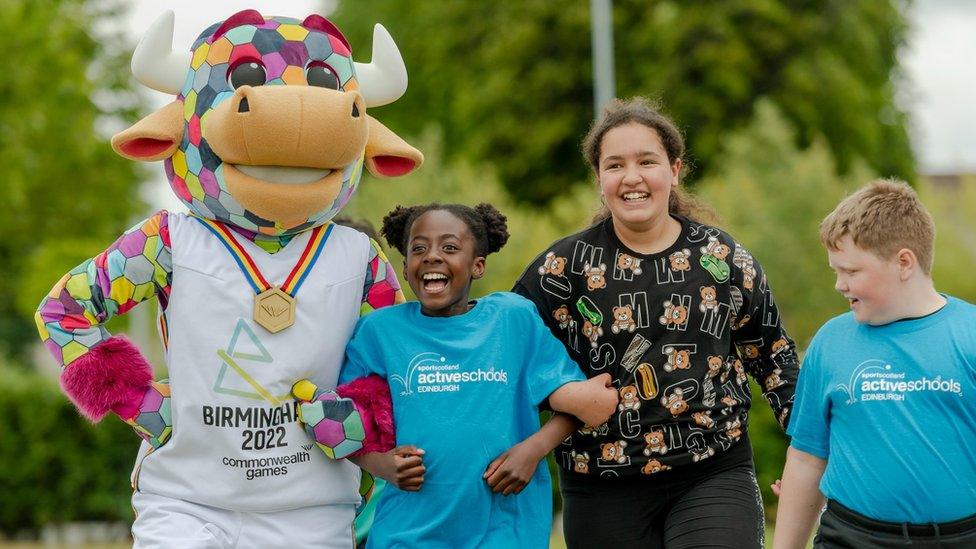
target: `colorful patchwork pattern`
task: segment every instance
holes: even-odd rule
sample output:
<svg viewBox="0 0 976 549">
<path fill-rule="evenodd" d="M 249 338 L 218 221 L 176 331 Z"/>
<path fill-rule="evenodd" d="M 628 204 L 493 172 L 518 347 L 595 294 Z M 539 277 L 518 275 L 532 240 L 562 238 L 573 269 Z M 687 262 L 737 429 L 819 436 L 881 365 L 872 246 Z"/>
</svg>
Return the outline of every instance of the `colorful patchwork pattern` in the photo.
<svg viewBox="0 0 976 549">
<path fill-rule="evenodd" d="M 45 346 L 62 365 L 68 365 L 111 336 L 101 325 L 116 315 L 123 314 L 142 301 L 158 296 L 162 308 L 166 308 L 172 279 L 172 261 L 167 211 L 161 211 L 127 231 L 106 250 L 97 256 L 82 263 L 63 277 L 40 304 L 35 320 Z"/>
<path fill-rule="evenodd" d="M 363 448 L 365 433 L 361 416 L 351 399 L 339 397 L 334 391 L 320 391 L 310 382 L 306 380 L 296 384 L 292 392 L 300 399 L 299 416 L 308 435 L 314 439 L 319 447 L 330 459 L 341 459 Z"/>
<path fill-rule="evenodd" d="M 174 192 L 191 211 L 202 217 L 219 220 L 264 235 L 279 236 L 287 233 L 293 235 L 326 222 L 337 214 L 352 196 L 361 178 L 363 157 L 343 168 L 343 180 L 337 198 L 322 211 L 314 213 L 298 226 L 286 229 L 247 210 L 230 195 L 224 177 L 222 161 L 213 151 L 201 132 L 209 113 L 235 93 L 228 80 L 228 70 L 245 60 L 259 60 L 265 68 L 269 86 L 284 85 L 306 85 L 305 69 L 311 62 L 322 62 L 332 68 L 339 79 L 340 91 L 359 90 L 352 55 L 344 40 L 321 31 L 305 28 L 296 18 L 274 17 L 259 25 L 245 23 L 231 28 L 215 39 L 220 24 L 214 24 L 200 35 L 191 48 L 192 59 L 185 83 L 178 97 L 184 104 L 185 131 L 179 149 L 164 162 L 165 171 Z"/>
<path fill-rule="evenodd" d="M 154 448 L 159 448 L 168 440 L 172 432 L 172 418 L 170 402 L 170 387 L 167 379 L 156 382 L 152 382 L 143 399 L 137 416 L 125 421 L 132 426 L 138 435 L 148 442 Z"/>
<path fill-rule="evenodd" d="M 385 254 L 375 240 L 370 239 L 371 253 L 367 268 L 360 316 L 364 316 L 380 308 L 404 302 L 405 300 L 394 270 Z"/>
</svg>

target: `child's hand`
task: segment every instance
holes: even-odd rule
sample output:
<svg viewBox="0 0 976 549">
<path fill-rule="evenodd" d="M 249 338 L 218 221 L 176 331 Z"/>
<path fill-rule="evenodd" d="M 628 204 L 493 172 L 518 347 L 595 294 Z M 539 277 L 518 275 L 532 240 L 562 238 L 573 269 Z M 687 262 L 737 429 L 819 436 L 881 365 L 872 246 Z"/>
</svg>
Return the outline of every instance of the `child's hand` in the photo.
<svg viewBox="0 0 976 549">
<path fill-rule="evenodd" d="M 771 489 L 773 493 L 776 497 L 779 497 L 781 493 L 782 485 L 782 480 L 778 479 L 771 485 Z"/>
<path fill-rule="evenodd" d="M 493 492 L 508 495 L 520 493 L 531 480 L 537 468 L 540 461 L 545 455 L 545 450 L 541 452 L 527 441 L 517 444 L 493 460 L 488 466 L 483 476 Z"/>
<path fill-rule="evenodd" d="M 422 457 L 425 452 L 411 445 L 399 446 L 390 451 L 393 457 L 395 473 L 392 478 L 387 480 L 392 483 L 400 489 L 406 491 L 419 491 L 424 481 L 424 476 L 426 469 L 423 464 Z"/>
<path fill-rule="evenodd" d="M 610 374 L 604 373 L 583 382 L 584 389 L 581 396 L 585 404 L 577 416 L 581 420 L 588 426 L 598 426 L 608 421 L 619 403 L 619 396 L 617 390 L 613 388 Z"/>
<path fill-rule="evenodd" d="M 374 452 L 351 457 L 350 460 L 363 469 L 404 491 L 419 491 L 423 483 L 426 470 L 422 461 L 425 451 L 412 445 L 403 445 L 386 452 Z"/>
</svg>

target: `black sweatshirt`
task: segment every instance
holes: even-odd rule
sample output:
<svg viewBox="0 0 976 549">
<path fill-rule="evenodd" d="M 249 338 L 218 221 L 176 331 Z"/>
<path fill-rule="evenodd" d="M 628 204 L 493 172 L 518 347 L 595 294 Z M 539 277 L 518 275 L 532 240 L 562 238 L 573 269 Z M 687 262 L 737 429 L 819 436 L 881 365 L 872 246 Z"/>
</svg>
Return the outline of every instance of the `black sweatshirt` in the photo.
<svg viewBox="0 0 976 549">
<path fill-rule="evenodd" d="M 746 372 L 756 378 L 781 425 L 787 425 L 799 367 L 794 345 L 781 326 L 779 313 L 760 265 L 724 231 L 679 217 L 683 229 L 677 241 L 664 252 L 648 255 L 631 251 L 618 240 L 610 219 L 558 241 L 529 265 L 512 290 L 534 301 L 547 325 L 588 377 L 610 373 L 621 397 L 618 409 L 606 424 L 574 432 L 556 451 L 557 462 L 567 471 L 604 477 L 696 475 L 719 466 L 751 461 L 751 449 L 745 433 L 751 399 Z"/>
</svg>

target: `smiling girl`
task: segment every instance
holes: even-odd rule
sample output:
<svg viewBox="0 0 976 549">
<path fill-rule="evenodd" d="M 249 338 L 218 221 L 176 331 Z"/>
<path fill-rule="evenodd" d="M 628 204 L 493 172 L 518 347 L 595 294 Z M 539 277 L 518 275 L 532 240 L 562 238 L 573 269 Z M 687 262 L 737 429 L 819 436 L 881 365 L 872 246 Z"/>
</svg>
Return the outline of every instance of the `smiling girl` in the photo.
<svg viewBox="0 0 976 549">
<path fill-rule="evenodd" d="M 380 494 L 375 520 L 367 542 L 369 547 L 477 548 L 481 547 L 547 547 L 551 523 L 551 492 L 548 471 L 540 469 L 519 496 L 509 497 L 493 492 L 482 476 L 492 459 L 539 430 L 539 405 L 547 401 L 552 409 L 572 414 L 589 424 L 602 424 L 617 406 L 617 392 L 608 386 L 609 376 L 586 379 L 541 322 L 532 303 L 512 293 L 495 293 L 472 301 L 469 295 L 472 281 L 485 275 L 485 257 L 503 247 L 508 237 L 505 217 L 490 205 L 468 206 L 431 204 L 393 210 L 383 221 L 382 234 L 405 256 L 403 274 L 418 300 L 376 311 L 360 321 L 347 348 L 340 384 L 375 373 L 390 382 L 397 439 L 423 449 L 421 466 L 416 453 L 406 460 L 394 453 L 367 455 L 361 465 L 368 469 L 410 469 L 413 480 L 403 489 L 388 488 Z"/>
<path fill-rule="evenodd" d="M 613 102 L 585 138 L 582 151 L 595 176 L 605 208 L 589 228 L 553 243 L 529 265 L 513 290 L 535 302 L 544 320 L 587 376 L 611 375 L 622 401 L 607 424 L 577 430 L 569 419 L 557 415 L 535 437 L 550 440 L 570 436 L 557 452 L 564 505 L 563 521 L 568 548 L 604 546 L 607 540 L 637 547 L 727 547 L 736 549 L 762 547 L 763 515 L 746 426 L 751 400 L 747 372 L 757 379 L 781 424 L 787 423 L 798 369 L 794 347 L 781 325 L 778 311 L 760 264 L 726 232 L 700 222 L 701 207 L 679 188 L 684 149 L 682 137 L 672 121 L 641 99 Z M 520 457 L 531 450 L 514 447 Z"/>
</svg>

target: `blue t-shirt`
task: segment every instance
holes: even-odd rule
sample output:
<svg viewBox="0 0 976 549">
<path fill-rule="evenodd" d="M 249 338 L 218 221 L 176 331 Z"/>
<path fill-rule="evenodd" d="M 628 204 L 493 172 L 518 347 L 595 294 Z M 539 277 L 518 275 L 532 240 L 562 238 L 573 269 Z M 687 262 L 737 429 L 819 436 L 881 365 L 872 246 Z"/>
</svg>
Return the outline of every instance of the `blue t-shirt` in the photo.
<svg viewBox="0 0 976 549">
<path fill-rule="evenodd" d="M 382 309 L 361 319 L 347 348 L 340 384 L 375 372 L 390 383 L 398 444 L 412 444 L 424 449 L 425 480 L 420 492 L 403 492 L 389 484 L 380 495 L 375 518 L 368 540 L 369 547 L 548 547 L 552 519 L 550 478 L 545 463 L 538 468 L 533 479 L 518 496 L 493 494 L 482 476 L 489 462 L 539 429 L 538 405 L 563 384 L 586 378 L 542 322 L 533 303 L 512 293 L 495 293 L 480 299 L 466 314 L 449 317 L 429 317 L 422 314 L 418 301 Z"/>
<path fill-rule="evenodd" d="M 976 513 L 976 306 L 949 296 L 943 309 L 925 317 L 876 326 L 857 323 L 851 313 L 835 317 L 821 328 L 811 343 L 801 369 L 789 431 L 793 447 L 828 461 L 820 486 L 823 495 L 873 519 L 895 522 L 925 523 L 950 521 Z"/>
</svg>

